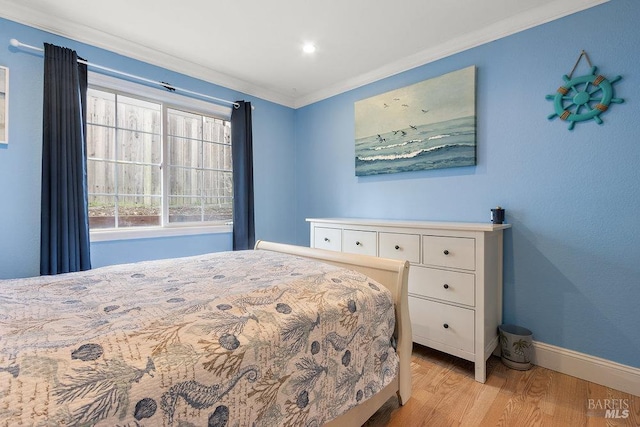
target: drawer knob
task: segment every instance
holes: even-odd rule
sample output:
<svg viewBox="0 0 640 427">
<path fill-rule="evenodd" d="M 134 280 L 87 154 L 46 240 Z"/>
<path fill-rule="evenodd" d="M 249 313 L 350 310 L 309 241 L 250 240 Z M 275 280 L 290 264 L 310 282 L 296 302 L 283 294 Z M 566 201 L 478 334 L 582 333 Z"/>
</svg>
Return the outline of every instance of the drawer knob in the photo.
<svg viewBox="0 0 640 427">
<path fill-rule="evenodd" d="M 358 246 L 359 246 L 362 244 L 358 241 L 357 241 L 354 243 Z"/>
<path fill-rule="evenodd" d="M 449 251 L 448 250 L 444 250 L 443 254 L 444 252 L 444 255 L 449 255 Z"/>
<path fill-rule="evenodd" d="M 445 284 L 443 285 L 444 289 L 449 289 L 449 285 L 447 284 Z"/>
<path fill-rule="evenodd" d="M 331 240 L 329 238 L 325 237 L 324 240 L 325 242 L 329 242 Z"/>
<path fill-rule="evenodd" d="M 395 245 L 395 249 L 398 250 L 400 249 L 400 246 L 399 245 Z"/>
<path fill-rule="evenodd" d="M 446 323 L 442 326 L 446 329 L 450 328 L 448 327 L 450 326 Z"/>
</svg>

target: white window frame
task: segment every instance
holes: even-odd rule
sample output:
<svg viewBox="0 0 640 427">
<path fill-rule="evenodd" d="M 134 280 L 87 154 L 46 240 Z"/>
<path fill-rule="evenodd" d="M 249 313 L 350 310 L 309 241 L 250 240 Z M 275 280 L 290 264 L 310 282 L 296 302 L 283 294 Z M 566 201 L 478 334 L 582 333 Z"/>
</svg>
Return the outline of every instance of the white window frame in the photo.
<svg viewBox="0 0 640 427">
<path fill-rule="evenodd" d="M 170 92 L 150 87 L 105 75 L 89 71 L 88 76 L 89 87 L 99 90 L 115 91 L 124 95 L 133 95 L 149 101 L 163 103 L 165 107 L 185 110 L 230 121 L 231 107 L 223 106 Z M 227 233 L 232 232 L 232 223 L 220 224 L 192 224 L 169 223 L 164 220 L 165 224 L 161 226 L 143 227 L 131 227 L 108 229 L 98 229 L 90 230 L 90 242 L 96 242 L 163 237 Z M 168 185 L 163 185 L 162 198 L 168 201 Z M 167 172 L 166 159 L 162 159 L 162 175 Z M 163 137 L 163 152 L 166 154 L 168 141 Z M 163 128 L 166 128 L 167 113 L 163 113 Z"/>
</svg>

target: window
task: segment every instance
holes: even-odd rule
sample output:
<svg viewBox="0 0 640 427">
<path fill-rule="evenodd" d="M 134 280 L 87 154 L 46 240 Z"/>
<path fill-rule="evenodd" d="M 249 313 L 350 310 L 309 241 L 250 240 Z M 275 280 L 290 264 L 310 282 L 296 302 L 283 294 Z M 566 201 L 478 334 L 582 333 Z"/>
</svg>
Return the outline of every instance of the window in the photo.
<svg viewBox="0 0 640 427">
<path fill-rule="evenodd" d="M 168 227 L 178 225 L 208 225 L 225 224 L 232 220 L 233 191 L 230 134 L 230 122 L 224 118 L 204 113 L 199 109 L 190 110 L 188 105 L 176 105 L 133 94 L 91 86 L 87 95 L 87 165 L 90 227 L 93 231 L 103 229 L 128 229 L 144 227 Z M 206 104 L 196 100 L 195 105 Z"/>
<path fill-rule="evenodd" d="M 230 123 L 219 119 L 168 108 L 169 182 L 169 223 L 186 222 L 231 221 L 232 217 L 232 203 L 233 197 L 230 134 Z"/>
</svg>

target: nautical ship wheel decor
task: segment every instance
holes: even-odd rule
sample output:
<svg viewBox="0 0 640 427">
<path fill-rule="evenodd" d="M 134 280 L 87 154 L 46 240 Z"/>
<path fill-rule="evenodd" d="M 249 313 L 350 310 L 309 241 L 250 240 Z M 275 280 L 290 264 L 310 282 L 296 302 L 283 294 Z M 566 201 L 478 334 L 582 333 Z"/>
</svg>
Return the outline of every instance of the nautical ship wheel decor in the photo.
<svg viewBox="0 0 640 427">
<path fill-rule="evenodd" d="M 569 121 L 569 130 L 573 130 L 576 122 L 593 120 L 600 125 L 604 122 L 599 116 L 609 109 L 610 103 L 624 103 L 623 99 L 614 97 L 613 84 L 620 80 L 622 76 L 617 76 L 610 80 L 597 73 L 597 67 L 592 65 L 586 52 L 583 50 L 570 74 L 562 76 L 565 84 L 558 88 L 555 94 L 546 95 L 546 99 L 553 101 L 554 113 L 548 116 L 549 121 L 558 117 L 562 120 Z M 590 67 L 590 74 L 573 78 L 572 75 L 584 55 Z"/>
</svg>

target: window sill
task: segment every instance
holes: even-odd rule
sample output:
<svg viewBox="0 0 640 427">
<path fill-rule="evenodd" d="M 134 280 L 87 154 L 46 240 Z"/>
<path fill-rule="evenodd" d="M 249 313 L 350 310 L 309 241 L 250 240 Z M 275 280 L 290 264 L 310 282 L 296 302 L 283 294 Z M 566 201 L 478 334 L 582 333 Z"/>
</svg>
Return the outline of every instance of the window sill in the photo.
<svg viewBox="0 0 640 427">
<path fill-rule="evenodd" d="M 140 227 L 124 229 L 114 229 L 94 230 L 90 231 L 90 242 L 96 242 L 154 238 L 209 234 L 228 233 L 232 232 L 232 225 L 223 224 L 219 225 L 178 226 L 170 227 Z"/>
</svg>

